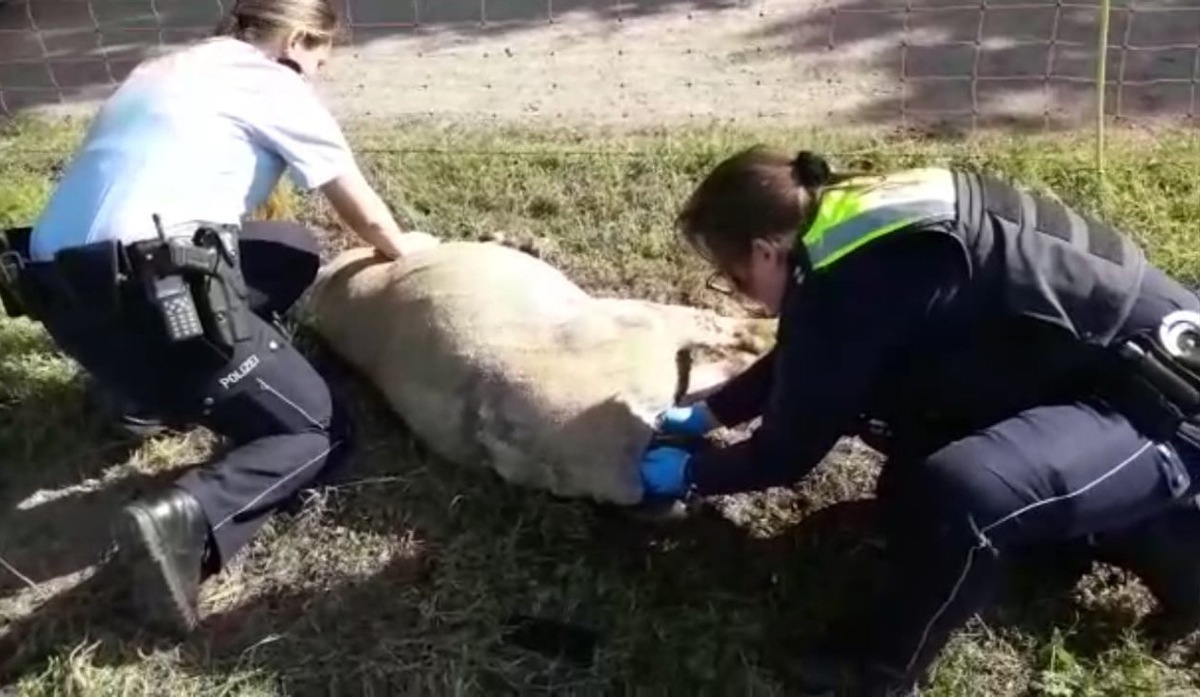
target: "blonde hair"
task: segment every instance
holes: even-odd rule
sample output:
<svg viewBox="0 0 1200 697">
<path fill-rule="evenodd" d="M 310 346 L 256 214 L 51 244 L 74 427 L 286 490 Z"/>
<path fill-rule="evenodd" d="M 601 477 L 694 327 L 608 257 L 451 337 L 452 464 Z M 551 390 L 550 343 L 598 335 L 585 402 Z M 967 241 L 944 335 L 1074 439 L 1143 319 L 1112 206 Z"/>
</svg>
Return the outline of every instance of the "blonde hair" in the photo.
<svg viewBox="0 0 1200 697">
<path fill-rule="evenodd" d="M 306 44 L 311 47 L 333 42 L 339 33 L 340 25 L 339 17 L 329 0 L 237 0 L 229 12 L 216 29 L 215 35 L 231 37 L 251 42 L 272 39 L 295 30 L 302 32 Z"/>
</svg>

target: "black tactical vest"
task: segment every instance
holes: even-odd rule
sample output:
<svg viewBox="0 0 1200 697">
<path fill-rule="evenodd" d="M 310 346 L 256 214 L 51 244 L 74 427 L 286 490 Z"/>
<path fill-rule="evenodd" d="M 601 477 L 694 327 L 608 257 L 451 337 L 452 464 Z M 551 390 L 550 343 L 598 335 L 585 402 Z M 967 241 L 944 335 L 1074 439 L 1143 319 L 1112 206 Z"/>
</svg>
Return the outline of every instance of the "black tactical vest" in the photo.
<svg viewBox="0 0 1200 697">
<path fill-rule="evenodd" d="M 893 199 L 911 201 L 953 201 L 953 206 L 932 203 L 919 213 L 923 220 L 886 234 L 889 236 L 937 233 L 954 237 L 963 253 L 973 287 L 966 313 L 971 318 L 949 343 L 935 341 L 895 357 L 894 370 L 879 388 L 882 409 L 863 416 L 869 421 L 881 420 L 890 426 L 907 448 L 919 454 L 1028 408 L 1062 399 L 1083 398 L 1105 371 L 1110 352 L 1103 349 L 1118 336 L 1138 295 L 1148 263 L 1141 249 L 1122 232 L 1045 196 L 1031 194 L 987 175 L 952 171 L 953 195 L 949 184 L 931 186 L 928 182 L 940 177 L 932 173 L 924 185 L 928 193 L 913 196 L 898 188 Z M 810 257 L 820 261 L 821 241 L 809 243 Z M 855 214 L 853 220 L 869 218 L 871 211 L 887 211 L 883 206 Z M 891 439 L 875 442 L 864 432 L 863 437 L 877 447 Z M 904 203 L 911 211 L 921 210 L 921 204 Z M 874 213 L 875 218 L 887 222 L 887 214 Z M 848 226 L 831 228 L 838 233 Z"/>
<path fill-rule="evenodd" d="M 1044 321 L 1070 332 L 1072 336 L 1090 344 L 1108 345 L 1119 332 L 1136 298 L 1147 264 L 1144 253 L 1129 237 L 1106 224 L 1044 196 L 1031 194 L 988 175 L 954 172 L 957 192 L 958 224 L 955 229 L 963 245 L 973 274 L 990 275 L 1000 284 L 1007 309 L 1012 313 Z"/>
</svg>

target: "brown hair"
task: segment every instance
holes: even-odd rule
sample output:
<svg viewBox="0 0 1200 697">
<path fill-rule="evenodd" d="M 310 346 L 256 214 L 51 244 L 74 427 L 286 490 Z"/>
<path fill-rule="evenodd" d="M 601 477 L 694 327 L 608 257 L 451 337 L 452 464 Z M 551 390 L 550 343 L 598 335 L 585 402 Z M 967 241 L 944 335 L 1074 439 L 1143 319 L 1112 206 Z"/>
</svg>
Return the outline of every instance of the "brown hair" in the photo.
<svg viewBox="0 0 1200 697">
<path fill-rule="evenodd" d="M 794 156 L 759 145 L 746 149 L 720 162 L 691 194 L 676 218 L 676 228 L 685 240 L 711 261 L 736 262 L 746 257 L 754 239 L 769 239 L 796 234 L 814 215 L 822 186 L 846 179 L 845 175 L 834 175 L 825 159 L 809 151 L 802 151 Z"/>
<path fill-rule="evenodd" d="M 251 42 L 274 38 L 292 31 L 302 31 L 306 45 L 312 47 L 334 42 L 340 28 L 340 19 L 329 0 L 237 0 L 227 15 L 217 27 L 215 34 L 219 36 L 228 36 Z"/>
</svg>

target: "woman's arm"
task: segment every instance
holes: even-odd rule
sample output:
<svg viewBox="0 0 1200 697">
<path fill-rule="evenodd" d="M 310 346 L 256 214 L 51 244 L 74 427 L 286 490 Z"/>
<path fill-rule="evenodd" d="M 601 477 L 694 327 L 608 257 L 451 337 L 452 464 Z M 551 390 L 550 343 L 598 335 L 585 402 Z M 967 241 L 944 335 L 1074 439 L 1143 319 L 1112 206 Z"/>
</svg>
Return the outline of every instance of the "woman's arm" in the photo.
<svg viewBox="0 0 1200 697">
<path fill-rule="evenodd" d="M 307 83 L 286 69 L 280 67 L 269 79 L 254 83 L 259 88 L 244 117 L 256 139 L 284 160 L 296 185 L 304 191 L 320 190 L 340 218 L 355 234 L 389 258 L 399 258 L 418 249 L 436 244 L 436 239 L 423 233 L 402 233 L 390 210 L 366 179 L 340 126 Z"/>
<path fill-rule="evenodd" d="M 436 239 L 423 233 L 402 233 L 399 227 L 387 206 L 365 179 L 358 167 L 354 166 L 324 184 L 320 189 L 340 218 L 361 238 L 389 258 L 399 258 L 425 247 L 436 244 Z"/>
<path fill-rule="evenodd" d="M 774 362 L 778 351 L 774 346 L 768 353 L 762 356 L 744 371 L 734 376 L 702 400 L 712 417 L 724 427 L 734 427 L 749 421 L 760 415 L 767 401 L 773 380 Z"/>
<path fill-rule="evenodd" d="M 839 438 L 850 432 L 864 408 L 864 402 L 887 358 L 925 322 L 933 308 L 962 281 L 964 271 L 960 253 L 933 235 L 922 238 L 914 234 L 899 239 L 881 241 L 846 258 L 820 279 L 810 279 L 811 286 L 784 310 L 773 383 L 760 426 L 750 438 L 727 448 L 698 453 L 688 462 L 688 479 L 699 495 L 733 493 L 795 483 L 817 465 Z"/>
</svg>

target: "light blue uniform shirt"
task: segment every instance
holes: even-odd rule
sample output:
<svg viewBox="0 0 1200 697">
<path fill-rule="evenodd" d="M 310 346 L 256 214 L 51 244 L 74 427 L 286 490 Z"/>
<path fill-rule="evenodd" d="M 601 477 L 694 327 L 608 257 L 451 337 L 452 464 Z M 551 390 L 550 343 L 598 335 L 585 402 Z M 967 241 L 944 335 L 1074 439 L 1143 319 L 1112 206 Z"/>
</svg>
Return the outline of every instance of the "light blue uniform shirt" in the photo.
<svg viewBox="0 0 1200 697">
<path fill-rule="evenodd" d="M 239 223 L 267 199 L 285 170 L 302 190 L 317 188 L 356 165 L 340 128 L 307 81 L 245 42 L 229 38 L 211 39 L 141 65 L 105 103 L 34 227 L 30 255 L 36 260 L 48 260 L 61 248 L 111 239 L 132 242 L 157 236 L 152 216 L 158 214 L 169 236 L 173 226 L 201 220 L 216 223 Z"/>
</svg>

